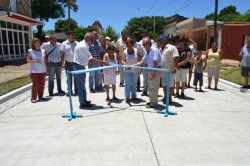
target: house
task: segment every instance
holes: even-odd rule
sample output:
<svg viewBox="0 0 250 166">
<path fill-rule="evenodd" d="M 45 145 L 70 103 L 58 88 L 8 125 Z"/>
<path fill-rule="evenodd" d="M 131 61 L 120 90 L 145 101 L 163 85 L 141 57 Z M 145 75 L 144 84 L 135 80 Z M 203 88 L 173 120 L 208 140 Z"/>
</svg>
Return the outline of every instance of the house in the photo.
<svg viewBox="0 0 250 166">
<path fill-rule="evenodd" d="M 218 43 L 219 48 L 223 50 L 225 59 L 229 59 L 238 60 L 239 53 L 244 44 L 246 37 L 250 35 L 250 23 L 226 23 L 219 21 L 217 21 Z M 209 48 L 210 48 L 214 40 L 214 22 L 212 21 L 208 21 L 204 19 L 192 18 L 191 18 L 184 21 L 180 22 L 176 25 L 176 34 L 180 36 L 185 36 L 194 40 L 197 44 L 197 49 L 200 50 L 205 51 Z"/>
<path fill-rule="evenodd" d="M 176 27 L 177 23 L 181 22 L 187 19 L 186 17 L 181 16 L 177 14 L 175 15 L 174 15 L 168 19 L 165 23 L 166 26 L 165 27 L 164 33 L 169 35 L 173 35 L 176 34 Z"/>
<path fill-rule="evenodd" d="M 31 10 L 30 6 L 31 6 L 30 0 L 0 0 L 0 61 L 9 61 L 16 60 L 25 59 L 27 55 L 27 51 L 31 46 L 31 40 L 33 36 L 33 33 L 32 26 L 38 25 L 42 25 L 44 23 L 35 19 L 31 18 Z"/>
</svg>

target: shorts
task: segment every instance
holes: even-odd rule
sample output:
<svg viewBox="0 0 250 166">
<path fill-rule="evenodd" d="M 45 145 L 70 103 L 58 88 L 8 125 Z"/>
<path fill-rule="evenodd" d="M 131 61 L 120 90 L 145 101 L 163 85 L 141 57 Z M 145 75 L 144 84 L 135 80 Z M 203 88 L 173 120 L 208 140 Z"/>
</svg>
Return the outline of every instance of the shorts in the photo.
<svg viewBox="0 0 250 166">
<path fill-rule="evenodd" d="M 220 66 L 218 67 L 209 67 L 208 65 L 208 77 L 210 77 L 219 78 L 220 70 L 221 67 Z"/>
<path fill-rule="evenodd" d="M 161 81 L 161 85 L 165 87 L 167 86 L 166 73 L 167 72 L 162 72 L 162 76 L 161 79 L 162 77 Z M 172 74 L 171 72 L 171 76 L 170 80 L 171 78 L 170 83 L 170 87 L 174 87 L 174 82 L 175 74 Z"/>
<path fill-rule="evenodd" d="M 175 75 L 176 81 L 180 82 L 178 81 L 185 82 L 186 82 L 187 75 L 189 71 L 189 68 L 185 69 L 184 68 L 180 68 L 179 70 L 178 68 Z"/>
<path fill-rule="evenodd" d="M 246 77 L 250 76 L 249 75 L 250 69 L 250 67 L 242 66 L 241 69 L 241 76 Z"/>
<path fill-rule="evenodd" d="M 104 74 L 104 85 L 116 84 L 116 75 L 110 75 Z"/>
</svg>

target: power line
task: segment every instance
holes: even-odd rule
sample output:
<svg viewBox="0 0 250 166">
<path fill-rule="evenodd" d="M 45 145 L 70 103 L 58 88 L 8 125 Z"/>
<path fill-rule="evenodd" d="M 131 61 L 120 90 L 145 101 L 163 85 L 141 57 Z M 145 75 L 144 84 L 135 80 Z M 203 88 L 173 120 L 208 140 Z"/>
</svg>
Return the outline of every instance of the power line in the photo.
<svg viewBox="0 0 250 166">
<path fill-rule="evenodd" d="M 179 11 L 184 9 L 188 7 L 194 0 L 189 0 L 185 2 L 179 9 L 174 12 L 174 14 L 179 12 Z"/>
<path fill-rule="evenodd" d="M 167 7 L 171 4 L 177 0 L 171 0 L 170 2 L 164 5 L 160 8 L 155 11 L 157 11 L 161 10 Z"/>
<path fill-rule="evenodd" d="M 152 9 L 156 3 L 158 1 L 156 0 L 152 3 L 152 4 L 149 9 Z"/>
</svg>

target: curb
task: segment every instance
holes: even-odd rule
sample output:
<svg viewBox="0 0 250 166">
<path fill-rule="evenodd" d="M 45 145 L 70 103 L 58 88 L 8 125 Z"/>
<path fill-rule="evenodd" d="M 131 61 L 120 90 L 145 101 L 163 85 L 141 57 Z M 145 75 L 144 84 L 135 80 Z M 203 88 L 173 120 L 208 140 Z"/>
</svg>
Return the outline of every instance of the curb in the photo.
<svg viewBox="0 0 250 166">
<path fill-rule="evenodd" d="M 24 86 L 14 90 L 2 96 L 0 96 L 0 104 L 4 104 L 2 103 L 6 102 L 11 99 L 17 96 L 30 90 L 31 90 L 32 86 L 32 82 Z M 48 78 L 47 76 L 45 79 L 45 83 L 48 79 Z M 45 85 L 46 87 L 46 84 Z"/>
<path fill-rule="evenodd" d="M 21 94 L 26 92 L 31 89 L 32 85 L 32 83 L 30 83 L 24 86 L 14 90 L 2 96 L 0 96 L 0 104 L 2 104 L 7 101 Z"/>
<path fill-rule="evenodd" d="M 249 94 L 250 94 L 250 89 L 241 88 L 241 86 L 237 84 L 230 82 L 221 78 L 219 78 L 219 83 L 223 85 L 224 86 L 226 86 L 232 88 L 241 92 L 243 92 Z M 203 73 L 205 77 L 206 76 L 207 78 L 207 73 Z"/>
</svg>

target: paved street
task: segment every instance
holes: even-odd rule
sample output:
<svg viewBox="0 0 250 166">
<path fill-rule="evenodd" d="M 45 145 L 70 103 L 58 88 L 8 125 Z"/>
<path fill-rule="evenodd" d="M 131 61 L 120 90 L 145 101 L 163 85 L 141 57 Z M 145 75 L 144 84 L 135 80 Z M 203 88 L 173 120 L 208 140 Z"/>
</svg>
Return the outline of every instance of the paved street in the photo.
<svg viewBox="0 0 250 166">
<path fill-rule="evenodd" d="M 1 166 L 43 166 L 47 165 L 70 166 L 143 166 L 178 166 L 189 165 L 206 166 L 217 165 L 221 166 L 240 165 L 245 166 L 250 165 L 250 94 L 244 94 L 220 84 L 219 87 L 222 91 L 206 90 L 206 88 L 204 93 L 196 92 L 192 89 L 186 89 L 186 95 L 188 96 L 186 100 L 174 98 L 174 105 L 170 106 L 170 110 L 178 113 L 177 116 L 164 117 L 164 115 L 158 114 L 156 110 L 146 108 L 145 105 L 148 101 L 148 97 L 141 97 L 139 92 L 137 96 L 143 100 L 139 103 L 131 103 L 131 107 L 124 102 L 107 104 L 105 101 L 105 93 L 88 94 L 88 99 L 92 101 L 96 106 L 90 110 L 78 110 L 78 99 L 75 95 L 73 99 L 74 111 L 84 116 L 81 118 L 69 121 L 60 117 L 65 113 L 69 113 L 69 104 L 67 96 L 54 96 L 50 101 L 33 104 L 30 101 L 30 91 L 22 94 L 5 103 L 0 105 L 0 156 Z M 123 99 L 123 88 L 117 87 L 117 97 Z M 66 82 L 64 77 L 63 82 L 64 91 L 66 88 Z M 164 109 L 164 105 L 160 105 L 157 109 Z M 162 91 L 160 88 L 160 94 L 162 97 Z M 47 88 L 44 93 L 48 94 Z"/>
</svg>

